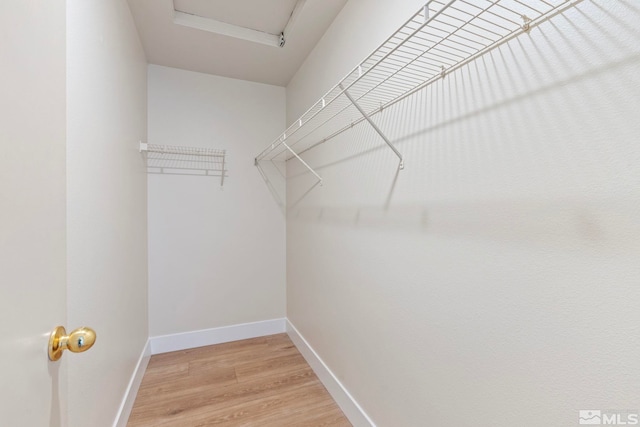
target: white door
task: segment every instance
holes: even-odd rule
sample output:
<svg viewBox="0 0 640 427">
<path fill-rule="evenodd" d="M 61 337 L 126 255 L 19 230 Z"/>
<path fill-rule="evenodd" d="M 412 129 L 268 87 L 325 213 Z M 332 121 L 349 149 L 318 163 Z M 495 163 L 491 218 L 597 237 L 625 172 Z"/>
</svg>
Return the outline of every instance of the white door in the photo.
<svg viewBox="0 0 640 427">
<path fill-rule="evenodd" d="M 0 5 L 0 333 L 0 425 L 15 427 L 51 427 L 63 425 L 65 414 L 65 358 L 60 362 L 49 362 L 46 351 L 49 332 L 57 325 L 66 325 L 66 294 L 65 131 L 66 127 L 65 106 L 65 0 L 1 0 Z"/>
</svg>

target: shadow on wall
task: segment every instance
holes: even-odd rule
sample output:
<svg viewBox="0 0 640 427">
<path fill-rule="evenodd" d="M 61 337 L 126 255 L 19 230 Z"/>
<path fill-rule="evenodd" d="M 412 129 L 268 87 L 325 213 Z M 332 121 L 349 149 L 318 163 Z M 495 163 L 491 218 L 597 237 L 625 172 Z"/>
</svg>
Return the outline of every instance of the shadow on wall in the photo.
<svg viewBox="0 0 640 427">
<path fill-rule="evenodd" d="M 542 246 L 571 247 L 572 245 L 606 247 L 623 252 L 640 249 L 640 244 L 635 236 L 640 236 L 640 201 L 601 200 L 589 203 L 567 199 L 553 201 L 537 202 L 522 200 L 499 200 L 471 202 L 467 204 L 443 203 L 433 203 L 426 207 L 413 205 L 395 206 L 389 209 L 382 207 L 308 207 L 296 209 L 290 217 L 292 221 L 323 224 L 328 226 L 395 231 L 445 237 L 506 242 L 528 246 Z"/>
<path fill-rule="evenodd" d="M 637 139 L 640 129 L 637 111 L 640 94 L 640 30 L 634 24 L 640 17 L 640 9 L 626 0 L 614 14 L 592 1 L 583 4 L 603 11 L 597 18 L 583 13 L 581 4 L 490 52 L 374 117 L 375 121 L 404 155 L 406 168 L 399 172 L 395 155 L 365 122 L 305 153 L 303 158 L 324 177 L 324 186 L 316 188 L 315 179 L 295 159 L 287 162 L 287 214 L 292 220 L 350 227 L 383 228 L 496 240 L 547 241 L 550 234 L 558 242 L 606 242 L 611 236 L 640 235 L 640 196 L 638 192 L 640 151 Z"/>
<path fill-rule="evenodd" d="M 255 163 L 255 165 L 263 179 L 273 198 L 284 216 L 286 213 L 286 164 L 284 161 L 270 160 L 266 160 Z"/>
<path fill-rule="evenodd" d="M 48 361 L 48 369 L 51 380 L 51 404 L 49 422 L 49 427 L 58 427 L 62 426 L 62 416 L 61 412 L 62 408 L 62 404 L 60 398 L 61 389 L 60 380 L 60 371 L 61 363 L 57 363 Z"/>
</svg>

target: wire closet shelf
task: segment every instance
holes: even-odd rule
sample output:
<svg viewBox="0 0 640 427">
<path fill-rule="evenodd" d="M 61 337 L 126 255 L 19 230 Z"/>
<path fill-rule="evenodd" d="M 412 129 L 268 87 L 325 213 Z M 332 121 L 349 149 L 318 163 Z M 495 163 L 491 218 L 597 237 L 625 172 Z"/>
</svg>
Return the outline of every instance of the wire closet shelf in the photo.
<svg viewBox="0 0 640 427">
<path fill-rule="evenodd" d="M 221 186 L 224 185 L 224 180 L 227 176 L 226 161 L 226 151 L 216 149 L 197 147 L 174 146 L 150 144 L 140 142 L 140 150 L 146 162 L 147 169 L 147 173 L 156 174 L 193 175 L 219 177 Z"/>
<path fill-rule="evenodd" d="M 255 165 L 264 160 L 286 161 L 296 157 L 322 184 L 322 178 L 299 156 L 364 121 L 368 122 L 399 159 L 399 168 L 404 169 L 404 157 L 371 118 L 378 113 L 438 80 L 499 45 L 529 30 L 534 26 L 576 4 L 582 0 L 431 0 L 392 35 L 332 88 L 255 158 Z"/>
</svg>

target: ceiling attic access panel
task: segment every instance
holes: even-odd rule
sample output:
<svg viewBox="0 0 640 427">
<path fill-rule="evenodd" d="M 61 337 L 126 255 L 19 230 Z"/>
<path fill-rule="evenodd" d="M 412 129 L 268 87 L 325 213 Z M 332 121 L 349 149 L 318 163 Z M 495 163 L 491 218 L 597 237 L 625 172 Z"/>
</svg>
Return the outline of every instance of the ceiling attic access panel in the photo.
<svg viewBox="0 0 640 427">
<path fill-rule="evenodd" d="M 257 0 L 240 0 L 232 2 L 221 0 L 173 0 L 175 15 L 174 20 L 176 24 L 253 42 L 283 48 L 286 42 L 286 37 L 289 36 L 307 0 L 272 0 L 268 2 Z"/>
<path fill-rule="evenodd" d="M 134 18 L 147 60 L 151 64 L 278 86 L 286 86 L 348 0 L 295 0 L 218 0 L 201 0 L 207 9 L 200 11 L 197 2 L 185 5 L 185 0 L 127 0 Z M 280 36 L 284 24 L 285 47 L 279 48 Z M 188 14 L 192 12 L 212 16 L 216 19 Z M 207 10 L 215 6 L 217 12 L 208 15 Z M 215 30 L 224 27 L 228 35 Z M 254 26 L 255 21 L 262 23 L 258 27 Z M 217 19 L 230 20 L 229 24 Z M 249 25 L 255 28 L 247 28 L 240 25 Z M 262 30 L 278 32 L 273 34 Z"/>
<path fill-rule="evenodd" d="M 174 0 L 174 9 L 179 12 L 219 21 L 241 27 L 272 34 L 281 34 L 292 16 L 298 0 L 236 0 L 232 1 L 224 0 Z"/>
</svg>

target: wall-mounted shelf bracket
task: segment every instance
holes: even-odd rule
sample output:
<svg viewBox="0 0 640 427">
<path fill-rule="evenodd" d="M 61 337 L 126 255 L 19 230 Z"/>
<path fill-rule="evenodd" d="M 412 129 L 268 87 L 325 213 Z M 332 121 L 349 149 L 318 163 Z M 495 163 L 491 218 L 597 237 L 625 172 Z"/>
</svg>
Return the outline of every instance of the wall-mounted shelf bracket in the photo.
<svg viewBox="0 0 640 427">
<path fill-rule="evenodd" d="M 340 82 L 339 86 L 343 91 L 344 95 L 348 98 L 354 107 L 361 113 L 364 118 L 372 127 L 392 150 L 396 154 L 400 161 L 399 169 L 404 169 L 404 162 L 402 154 L 400 153 L 386 136 L 381 130 L 373 121 L 357 102 L 351 95 L 347 89 L 346 90 Z"/>
<path fill-rule="evenodd" d="M 323 178 L 300 157 L 289 145 L 282 141 L 281 144 L 296 158 L 317 178 L 318 182 L 322 187 L 323 184 Z M 257 156 L 254 160 L 254 165 L 258 167 L 260 159 Z M 261 169 L 260 171 L 261 174 L 264 175 Z M 269 159 L 272 161 L 273 163 L 273 159 Z M 267 178 L 263 176 L 265 180 Z"/>
<path fill-rule="evenodd" d="M 292 154 L 316 177 L 318 181 L 321 186 L 323 185 L 323 180 L 321 176 L 312 168 L 283 140 L 282 145 Z"/>
</svg>

